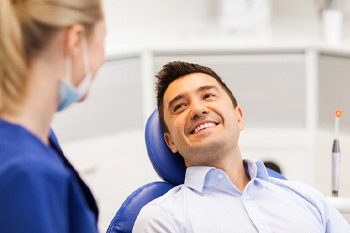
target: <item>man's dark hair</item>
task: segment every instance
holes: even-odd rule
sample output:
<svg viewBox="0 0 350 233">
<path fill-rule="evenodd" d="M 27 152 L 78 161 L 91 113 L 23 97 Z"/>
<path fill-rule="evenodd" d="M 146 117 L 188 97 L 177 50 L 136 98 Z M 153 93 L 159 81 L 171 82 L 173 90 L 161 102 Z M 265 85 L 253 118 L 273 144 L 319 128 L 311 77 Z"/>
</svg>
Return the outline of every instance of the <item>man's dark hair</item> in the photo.
<svg viewBox="0 0 350 233">
<path fill-rule="evenodd" d="M 194 73 L 203 73 L 208 75 L 214 78 L 221 86 L 229 96 L 232 102 L 234 107 L 237 107 L 237 101 L 233 95 L 231 91 L 218 75 L 211 69 L 205 66 L 200 65 L 181 61 L 174 61 L 166 64 L 163 67 L 156 76 L 157 80 L 156 84 L 157 100 L 157 104 L 161 126 L 164 132 L 168 132 L 168 129 L 164 119 L 164 104 L 163 100 L 164 94 L 170 84 L 177 79 L 186 75 Z"/>
</svg>

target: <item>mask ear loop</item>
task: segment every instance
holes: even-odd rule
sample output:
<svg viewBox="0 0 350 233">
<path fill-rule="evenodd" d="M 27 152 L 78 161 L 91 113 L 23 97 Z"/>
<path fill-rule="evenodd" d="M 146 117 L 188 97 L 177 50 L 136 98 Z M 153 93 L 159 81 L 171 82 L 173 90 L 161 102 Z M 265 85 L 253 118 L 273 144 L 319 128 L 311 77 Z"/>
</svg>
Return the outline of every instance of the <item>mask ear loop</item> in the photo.
<svg viewBox="0 0 350 233">
<path fill-rule="evenodd" d="M 71 86 L 72 84 L 72 60 L 70 56 L 68 55 L 66 55 L 65 60 L 66 69 L 65 72 L 65 77 L 64 81 L 70 84 Z"/>
<path fill-rule="evenodd" d="M 82 44 L 83 62 L 84 70 L 85 74 L 86 72 L 85 77 L 81 82 L 77 88 L 78 92 L 85 94 L 89 88 L 91 84 L 91 81 L 93 77 L 92 73 L 90 72 L 89 65 L 88 49 L 86 37 L 87 36 L 83 35 L 81 40 Z"/>
<path fill-rule="evenodd" d="M 88 51 L 87 40 L 85 35 L 83 35 L 82 38 L 83 55 L 83 63 L 84 67 L 84 71 L 87 75 L 90 71 L 89 70 L 89 60 Z"/>
</svg>

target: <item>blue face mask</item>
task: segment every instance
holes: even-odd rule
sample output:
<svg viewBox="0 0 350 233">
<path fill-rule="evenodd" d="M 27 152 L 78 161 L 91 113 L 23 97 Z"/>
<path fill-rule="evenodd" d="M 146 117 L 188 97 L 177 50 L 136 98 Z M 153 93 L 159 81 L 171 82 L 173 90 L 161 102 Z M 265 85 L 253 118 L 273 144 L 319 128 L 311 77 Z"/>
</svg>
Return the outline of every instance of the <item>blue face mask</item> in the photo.
<svg viewBox="0 0 350 233">
<path fill-rule="evenodd" d="M 64 80 L 60 80 L 59 89 L 59 102 L 57 111 L 61 111 L 67 108 L 72 104 L 79 101 L 86 95 L 89 90 L 93 77 L 93 76 L 89 69 L 89 62 L 87 52 L 87 44 L 86 39 L 84 36 L 82 39 L 83 55 L 84 69 L 86 74 L 83 80 L 78 87 L 74 87 L 71 81 L 71 71 L 72 61 L 66 56 L 66 76 Z"/>
</svg>

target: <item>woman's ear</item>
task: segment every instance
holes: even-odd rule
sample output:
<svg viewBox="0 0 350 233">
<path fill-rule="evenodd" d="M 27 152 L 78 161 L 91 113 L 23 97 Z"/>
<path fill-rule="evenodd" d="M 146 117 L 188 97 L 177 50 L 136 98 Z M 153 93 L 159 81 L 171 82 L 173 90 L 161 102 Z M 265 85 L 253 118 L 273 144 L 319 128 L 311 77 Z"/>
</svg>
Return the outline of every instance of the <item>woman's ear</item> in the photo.
<svg viewBox="0 0 350 233">
<path fill-rule="evenodd" d="M 170 134 L 168 133 L 164 133 L 164 139 L 167 145 L 173 153 L 177 153 L 178 151 L 174 144 L 174 142 Z"/>
<path fill-rule="evenodd" d="M 84 33 L 84 28 L 82 25 L 78 24 L 75 24 L 67 28 L 65 39 L 66 48 L 66 52 L 70 54 L 69 55 L 73 57 L 80 53 L 81 53 L 81 49 L 82 47 L 81 45 L 82 37 Z"/>
</svg>

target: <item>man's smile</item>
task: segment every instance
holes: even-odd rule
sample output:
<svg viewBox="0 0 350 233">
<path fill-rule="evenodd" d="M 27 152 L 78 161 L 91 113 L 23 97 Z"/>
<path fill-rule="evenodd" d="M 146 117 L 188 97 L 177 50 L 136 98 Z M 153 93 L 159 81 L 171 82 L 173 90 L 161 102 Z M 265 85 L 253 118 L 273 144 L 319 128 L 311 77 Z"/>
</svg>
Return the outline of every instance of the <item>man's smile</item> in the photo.
<svg viewBox="0 0 350 233">
<path fill-rule="evenodd" d="M 217 124 L 213 122 L 207 122 L 203 123 L 195 127 L 195 129 L 190 133 L 192 134 L 196 133 L 204 129 L 212 127 L 215 127 Z"/>
</svg>

